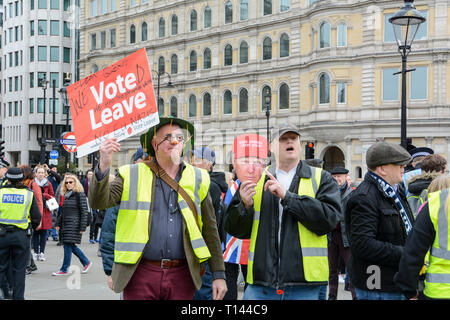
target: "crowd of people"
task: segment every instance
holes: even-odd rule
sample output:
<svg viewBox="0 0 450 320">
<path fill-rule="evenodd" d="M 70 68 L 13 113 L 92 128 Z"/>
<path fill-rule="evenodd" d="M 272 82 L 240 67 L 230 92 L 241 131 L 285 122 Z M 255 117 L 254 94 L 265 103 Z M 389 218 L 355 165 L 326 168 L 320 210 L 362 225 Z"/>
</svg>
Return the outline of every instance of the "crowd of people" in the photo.
<svg viewBox="0 0 450 320">
<path fill-rule="evenodd" d="M 116 138 L 108 138 L 100 146 L 99 164 L 87 173 L 84 181 L 80 182 L 75 175 L 65 174 L 63 178 L 46 166 L 11 168 L 6 173 L 6 181 L 0 192 L 21 186 L 35 195 L 28 212 L 32 234 L 28 273 L 37 267 L 33 260 L 45 261 L 45 244 L 49 236 L 62 243 L 64 255 L 63 264 L 53 275 L 67 275 L 73 253 L 77 256 L 86 273 L 93 263 L 78 247 L 82 234 L 90 223 L 90 243 L 96 243 L 101 225 L 99 252 L 109 288 L 122 295 L 122 299 L 153 299 L 237 300 L 239 275 L 243 274 L 244 300 L 337 300 L 341 274 L 345 274 L 345 289 L 350 291 L 353 300 L 450 299 L 449 202 L 450 179 L 446 159 L 429 148 L 410 146 L 406 149 L 399 145 L 383 141 L 376 142 L 366 152 L 366 163 L 368 171 L 360 181 L 353 182 L 346 167 L 339 165 L 327 171 L 317 159 L 302 160 L 301 133 L 295 125 L 283 124 L 273 129 L 270 141 L 256 133 L 242 134 L 234 138 L 232 157 L 233 172 L 215 172 L 216 158 L 215 151 L 207 147 L 194 148 L 194 127 L 187 121 L 173 117 L 160 118 L 160 123 L 141 136 L 141 145 L 128 164 L 120 167 L 115 176 L 110 173 L 113 154 L 121 150 Z M 2 281 L 2 290 L 11 296 L 7 283 L 22 283 L 11 275 L 8 281 Z M 45 203 L 56 198 L 59 208 L 52 211 Z M 23 290 L 13 290 L 12 298 L 23 299 Z M 7 269 L 2 264 L 3 259 L 0 263 L 0 282 Z M 0 234 L 0 258 L 2 253 L 4 235 Z M 9 206 L 2 201 L 0 211 Z M 5 175 L 5 169 L 0 169 L 0 175 Z M 37 211 L 43 217 L 37 220 Z"/>
</svg>

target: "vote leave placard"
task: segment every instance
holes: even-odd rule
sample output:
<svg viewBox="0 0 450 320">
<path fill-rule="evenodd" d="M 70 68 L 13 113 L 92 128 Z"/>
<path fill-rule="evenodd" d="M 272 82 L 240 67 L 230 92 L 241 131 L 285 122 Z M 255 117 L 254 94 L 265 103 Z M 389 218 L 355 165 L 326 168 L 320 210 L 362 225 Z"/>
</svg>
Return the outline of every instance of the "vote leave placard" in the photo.
<svg viewBox="0 0 450 320">
<path fill-rule="evenodd" d="M 104 69 L 97 72 L 71 85 L 67 89 L 72 116 L 77 148 L 77 157 L 82 157 L 98 150 L 101 143 L 108 137 L 116 137 L 118 142 L 134 135 L 146 131 L 151 127 L 159 123 L 159 119 L 146 49 L 143 48 Z"/>
</svg>

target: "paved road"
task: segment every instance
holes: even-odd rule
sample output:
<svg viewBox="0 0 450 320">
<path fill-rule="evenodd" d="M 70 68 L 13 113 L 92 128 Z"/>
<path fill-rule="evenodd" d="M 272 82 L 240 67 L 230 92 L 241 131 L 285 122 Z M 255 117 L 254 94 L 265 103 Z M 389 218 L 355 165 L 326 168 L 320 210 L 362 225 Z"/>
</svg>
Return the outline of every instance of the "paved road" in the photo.
<svg viewBox="0 0 450 320">
<path fill-rule="evenodd" d="M 28 300 L 120 300 L 120 294 L 116 294 L 107 287 L 106 277 L 103 271 L 101 258 L 97 256 L 98 244 L 93 245 L 88 242 L 88 233 L 85 231 L 80 248 L 93 263 L 91 269 L 85 274 L 76 272 L 70 276 L 52 276 L 52 272 L 58 271 L 62 264 L 63 256 L 63 250 L 62 246 L 58 246 L 50 237 L 46 247 L 46 261 L 36 261 L 38 270 L 27 276 L 26 281 L 25 298 Z M 340 283 L 338 296 L 339 300 L 351 300 L 350 292 L 344 291 Z M 72 267 L 80 271 L 82 266 L 77 257 L 72 255 Z M 238 298 L 241 299 L 243 294 L 243 289 L 239 287 Z"/>
</svg>

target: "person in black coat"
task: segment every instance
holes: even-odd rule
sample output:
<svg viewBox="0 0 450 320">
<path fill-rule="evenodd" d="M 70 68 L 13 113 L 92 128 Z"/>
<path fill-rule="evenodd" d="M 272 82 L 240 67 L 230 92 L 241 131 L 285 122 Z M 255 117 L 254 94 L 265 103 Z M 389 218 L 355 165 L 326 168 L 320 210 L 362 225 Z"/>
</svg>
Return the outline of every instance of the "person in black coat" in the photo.
<svg viewBox="0 0 450 320">
<path fill-rule="evenodd" d="M 83 266 L 82 273 L 86 273 L 91 266 L 93 264 L 76 245 L 81 243 L 82 233 L 86 230 L 88 210 L 87 199 L 83 187 L 77 177 L 72 174 L 66 174 L 62 182 L 59 196 L 57 196 L 60 202 L 60 213 L 58 216 L 57 226 L 56 228 L 59 233 L 64 246 L 64 257 L 63 264 L 59 271 L 52 274 L 56 276 L 61 275 L 67 275 L 71 260 L 72 253 L 78 257 Z"/>
</svg>

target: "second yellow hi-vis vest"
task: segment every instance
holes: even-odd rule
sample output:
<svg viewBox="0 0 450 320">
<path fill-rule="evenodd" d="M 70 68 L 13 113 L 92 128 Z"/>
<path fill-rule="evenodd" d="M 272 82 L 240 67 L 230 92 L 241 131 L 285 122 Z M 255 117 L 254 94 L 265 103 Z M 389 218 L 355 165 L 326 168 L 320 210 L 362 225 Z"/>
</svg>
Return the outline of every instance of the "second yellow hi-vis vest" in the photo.
<svg viewBox="0 0 450 320">
<path fill-rule="evenodd" d="M 431 193 L 428 196 L 429 215 L 436 233 L 435 239 L 430 251 L 429 264 L 426 275 L 424 293 L 427 297 L 441 299 L 450 299 L 450 252 L 449 248 L 450 238 L 449 239 L 450 231 L 449 227 L 450 225 L 450 208 L 446 208 L 446 203 L 449 196 L 450 189 L 446 189 Z"/>
<path fill-rule="evenodd" d="M 27 189 L 7 188 L 0 188 L 0 224 L 14 225 L 15 226 L 22 229 L 27 229 L 29 224 L 30 220 L 29 216 L 33 198 L 33 193 Z"/>
<path fill-rule="evenodd" d="M 140 258 L 149 239 L 149 216 L 151 207 L 154 174 L 144 162 L 132 165 L 126 165 L 119 168 L 119 172 L 124 181 L 120 206 L 117 221 L 114 255 L 114 261 L 117 263 L 130 264 L 136 264 Z M 194 215 L 186 202 L 181 195 L 178 195 L 178 204 L 187 228 L 192 248 L 199 262 L 205 261 L 211 257 L 209 250 L 202 236 L 202 220 L 200 204 L 206 197 L 208 193 L 210 182 L 210 177 L 206 170 L 199 169 L 189 164 L 185 163 L 186 166 L 183 171 L 179 184 L 188 194 L 196 206 L 198 217 L 198 224 L 196 223 Z"/>
<path fill-rule="evenodd" d="M 323 282 L 328 281 L 329 276 L 328 253 L 327 245 L 328 245 L 327 235 L 319 236 L 298 222 L 299 237 L 302 255 L 302 259 L 305 279 L 309 282 Z M 254 214 L 248 259 L 247 283 L 253 284 L 253 268 L 255 251 L 260 217 L 262 196 L 266 173 L 263 173 L 255 188 L 256 192 L 253 198 L 254 202 Z M 314 198 L 320 185 L 322 169 L 311 166 L 311 178 L 301 178 L 299 184 L 298 195 L 302 196 L 305 195 Z"/>
</svg>

